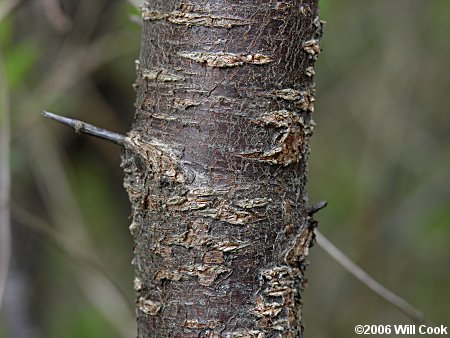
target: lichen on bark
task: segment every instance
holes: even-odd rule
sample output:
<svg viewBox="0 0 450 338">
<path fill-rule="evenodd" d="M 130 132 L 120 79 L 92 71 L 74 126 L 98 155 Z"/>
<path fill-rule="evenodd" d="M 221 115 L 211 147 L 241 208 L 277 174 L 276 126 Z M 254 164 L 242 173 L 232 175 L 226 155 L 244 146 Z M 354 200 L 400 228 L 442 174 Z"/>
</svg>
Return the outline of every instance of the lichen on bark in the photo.
<svg viewBox="0 0 450 338">
<path fill-rule="evenodd" d="M 134 125 L 126 140 L 122 163 L 125 173 L 124 185 L 132 202 L 132 222 L 130 229 L 135 241 L 133 262 L 136 272 L 134 285 L 137 292 L 138 337 L 302 337 L 301 309 L 302 289 L 306 259 L 313 234 L 307 211 L 306 178 L 309 141 L 314 125 L 311 115 L 314 109 L 314 63 L 320 50 L 319 43 L 321 28 L 316 1 L 226 0 L 152 0 L 144 3 L 142 14 L 144 19 L 141 54 L 137 64 L 137 98 Z"/>
</svg>

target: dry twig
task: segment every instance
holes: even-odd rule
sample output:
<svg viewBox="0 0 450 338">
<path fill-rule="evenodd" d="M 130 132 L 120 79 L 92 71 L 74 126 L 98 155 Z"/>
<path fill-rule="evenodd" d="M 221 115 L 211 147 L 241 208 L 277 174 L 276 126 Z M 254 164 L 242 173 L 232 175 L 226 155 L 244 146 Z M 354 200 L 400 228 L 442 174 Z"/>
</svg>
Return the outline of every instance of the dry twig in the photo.
<svg viewBox="0 0 450 338">
<path fill-rule="evenodd" d="M 7 85 L 6 73 L 3 64 L 3 59 L 1 49 L 0 52 L 0 107 L 1 111 L 0 118 L 0 308 L 1 306 L 10 262 L 11 250 L 10 209 L 9 211 L 10 191 L 10 166 L 9 162 L 10 146 L 10 120 L 8 84 Z"/>
<path fill-rule="evenodd" d="M 408 303 L 408 302 L 391 291 L 379 283 L 360 267 L 357 265 L 347 256 L 317 230 L 315 231 L 317 244 L 335 260 L 346 270 L 374 292 L 384 299 L 389 303 L 399 309 L 415 322 L 424 324 L 425 320 L 421 312 Z"/>
</svg>

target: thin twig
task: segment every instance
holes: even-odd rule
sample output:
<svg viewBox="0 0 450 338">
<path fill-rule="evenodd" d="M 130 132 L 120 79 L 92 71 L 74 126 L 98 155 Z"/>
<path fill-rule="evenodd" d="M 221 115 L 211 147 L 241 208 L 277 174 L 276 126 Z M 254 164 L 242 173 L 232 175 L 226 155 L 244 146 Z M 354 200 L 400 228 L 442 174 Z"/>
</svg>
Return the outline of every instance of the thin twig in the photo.
<svg viewBox="0 0 450 338">
<path fill-rule="evenodd" d="M 92 242 L 87 231 L 87 227 L 80 212 L 78 202 L 75 197 L 63 166 L 63 160 L 58 154 L 53 143 L 49 139 L 48 133 L 44 133 L 42 128 L 36 128 L 30 140 L 39 140 L 39 142 L 29 142 L 30 157 L 33 162 L 33 173 L 43 200 L 52 219 L 52 228 L 57 229 L 56 234 L 68 240 L 70 244 L 63 244 L 62 248 L 68 248 L 86 258 L 85 262 L 91 259 L 99 264 L 101 260 L 97 258 L 96 247 Z M 75 273 L 76 279 L 87 300 L 91 302 L 101 314 L 121 332 L 121 336 L 126 337 L 131 333 L 125 334 L 128 329 L 128 323 L 134 322 L 128 311 L 127 303 L 122 297 L 118 297 L 109 279 L 104 278 L 97 269 L 90 268 L 87 273 Z M 102 284 L 104 285 L 100 293 L 97 286 Z M 16 210 L 13 208 L 14 216 Z"/>
<path fill-rule="evenodd" d="M 49 135 L 43 131 L 40 114 L 36 114 L 36 106 L 49 106 L 66 93 L 76 84 L 85 79 L 93 72 L 106 63 L 130 52 L 131 44 L 126 46 L 115 43 L 122 38 L 118 35 L 127 34 L 120 31 L 113 34 L 104 35 L 92 42 L 80 46 L 79 41 L 88 41 L 93 28 L 91 24 L 88 28 L 78 32 L 75 40 L 69 35 L 65 36 L 61 50 L 58 56 L 52 59 L 53 66 L 35 88 L 29 91 L 26 97 L 21 100 L 15 108 L 18 118 L 18 127 L 14 135 L 15 142 L 22 144 L 28 149 L 36 184 L 40 190 L 43 201 L 48 207 L 49 214 L 53 219 L 52 223 L 65 238 L 72 239 L 72 246 L 80 246 L 93 257 L 97 257 L 95 247 L 91 242 L 80 213 L 78 203 L 74 196 L 63 165 L 63 159 L 54 143 L 49 140 Z M 130 331 L 126 334 L 128 323 L 134 323 L 133 315 L 129 315 L 126 302 L 122 299 L 116 296 L 110 283 L 97 276 L 98 272 L 93 269 L 87 273 L 80 272 L 75 275 L 77 281 L 86 296 L 103 316 L 116 326 L 124 337 L 130 336 Z M 79 22 L 83 16 L 84 11 L 78 10 L 73 22 Z M 77 243 L 73 244 L 73 238 L 77 238 Z M 95 283 L 91 283 L 93 277 L 97 279 Z M 81 3 L 89 4 L 88 0 Z"/>
<path fill-rule="evenodd" d="M 423 314 L 411 305 L 405 300 L 394 293 L 379 283 L 361 268 L 357 265 L 347 256 L 335 246 L 316 229 L 315 231 L 317 244 L 350 273 L 365 285 L 392 305 L 396 307 L 404 313 L 416 323 L 424 323 L 425 321 Z"/>
<path fill-rule="evenodd" d="M 82 133 L 86 134 L 109 141 L 116 144 L 123 145 L 125 140 L 126 136 L 121 134 L 109 131 L 78 120 L 60 116 L 46 111 L 44 111 L 43 116 L 57 121 L 63 124 L 73 127 L 77 133 Z"/>
<path fill-rule="evenodd" d="M 1 308 L 5 287 L 10 262 L 11 250 L 10 208 L 9 210 L 10 194 L 10 164 L 9 160 L 10 154 L 10 114 L 8 86 L 5 69 L 3 63 L 2 51 L 0 49 L 0 107 L 1 111 L 0 118 L 0 308 Z"/>
<path fill-rule="evenodd" d="M 62 8 L 59 0 L 40 0 L 40 4 L 43 8 L 44 14 L 46 15 L 47 19 L 51 25 L 59 34 L 63 34 L 67 32 L 71 28 L 72 24 L 71 20 L 66 14 Z"/>
<path fill-rule="evenodd" d="M 23 0 L 12 0 L 8 1 L 4 1 L 1 5 L 0 3 L 0 22 L 1 22 L 6 18 L 12 14 L 23 2 Z"/>
<path fill-rule="evenodd" d="M 106 316 L 124 337 L 129 336 L 128 323 L 132 322 L 133 314 L 129 311 L 127 295 L 117 284 L 104 268 L 97 258 L 76 244 L 69 238 L 61 233 L 45 221 L 23 209 L 13 204 L 11 210 L 15 219 L 48 241 L 69 258 L 86 270 L 86 273 L 77 275 L 83 279 L 82 286 L 95 286 L 102 285 L 102 293 L 107 293 L 109 302 L 114 310 L 120 312 L 120 316 Z M 103 312 L 107 314 L 113 309 L 103 309 Z M 83 288 L 89 293 L 89 288 Z M 121 321 L 115 320 L 121 316 Z M 87 278 L 90 282 L 85 282 Z"/>
<path fill-rule="evenodd" d="M 109 275 L 103 267 L 97 260 L 97 258 L 93 256 L 62 234 L 55 228 L 42 219 L 32 214 L 26 210 L 14 204 L 11 209 L 15 219 L 51 243 L 63 253 L 75 262 L 83 266 L 100 273 L 113 284 L 115 285 L 119 293 L 126 299 L 126 295 Z"/>
</svg>

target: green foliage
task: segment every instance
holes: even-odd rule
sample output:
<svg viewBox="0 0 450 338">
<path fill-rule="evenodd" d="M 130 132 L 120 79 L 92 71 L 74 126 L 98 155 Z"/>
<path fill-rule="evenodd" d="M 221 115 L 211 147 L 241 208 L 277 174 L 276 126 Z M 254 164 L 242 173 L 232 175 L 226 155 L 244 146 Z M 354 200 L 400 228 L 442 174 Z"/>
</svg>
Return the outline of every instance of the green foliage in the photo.
<svg viewBox="0 0 450 338">
<path fill-rule="evenodd" d="M 28 39 L 24 39 L 24 40 L 12 47 L 9 52 L 5 53 L 6 57 L 6 68 L 8 76 L 8 81 L 11 89 L 14 90 L 18 85 L 23 84 L 22 82 L 24 78 L 27 78 L 35 63 L 38 57 L 39 50 L 34 40 Z"/>
<path fill-rule="evenodd" d="M 322 44 L 324 51 L 320 56 L 316 71 L 317 92 L 314 118 L 318 125 L 313 138 L 308 187 L 311 203 L 326 198 L 330 205 L 317 215 L 323 233 L 374 277 L 422 310 L 430 321 L 445 325 L 446 301 L 449 297 L 448 280 L 449 276 L 448 263 L 450 232 L 449 192 L 448 188 L 450 141 L 448 130 L 448 99 L 449 77 L 443 73 L 449 68 L 450 48 L 446 41 L 450 27 L 448 16 L 450 8 L 446 1 L 321 1 L 321 16 L 327 23 Z M 408 319 L 362 286 L 353 278 L 340 272 L 318 248 L 311 251 L 310 283 L 305 295 L 304 315 L 308 336 L 322 337 L 349 336 L 355 323 L 408 323 Z"/>
<path fill-rule="evenodd" d="M 78 307 L 58 318 L 56 318 L 54 331 L 52 337 L 77 338 L 113 338 L 118 336 L 111 327 L 109 323 L 96 311 L 90 307 L 85 305 L 82 307 Z"/>
<path fill-rule="evenodd" d="M 321 0 L 319 3 L 320 16 L 323 18 L 329 17 L 330 3 L 330 1 L 328 0 Z"/>
<path fill-rule="evenodd" d="M 24 37 L 19 41 L 13 41 L 12 30 L 12 19 L 9 20 L 6 20 L 0 23 L 0 44 L 4 52 L 5 64 L 8 82 L 10 90 L 14 90 L 18 86 L 24 84 L 23 80 L 28 78 L 39 56 L 39 48 L 35 40 L 31 37 Z"/>
</svg>

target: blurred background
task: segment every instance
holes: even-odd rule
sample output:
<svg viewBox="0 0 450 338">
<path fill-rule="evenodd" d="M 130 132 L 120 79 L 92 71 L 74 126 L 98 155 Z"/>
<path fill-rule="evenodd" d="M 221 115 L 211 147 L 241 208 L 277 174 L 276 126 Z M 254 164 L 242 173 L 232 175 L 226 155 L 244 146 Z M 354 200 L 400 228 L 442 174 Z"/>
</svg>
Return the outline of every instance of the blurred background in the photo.
<svg viewBox="0 0 450 338">
<path fill-rule="evenodd" d="M 44 109 L 123 133 L 129 130 L 133 117 L 135 61 L 139 54 L 140 30 L 136 1 L 114 0 L 0 0 L 0 92 L 2 140 L 10 131 L 10 145 L 3 142 L 3 158 L 10 150 L 11 182 L 11 242 L 5 231 L 1 232 L 0 262 L 10 261 L 0 318 L 0 338 L 135 337 L 132 253 L 133 243 L 128 231 L 130 209 L 127 196 L 123 188 L 119 147 L 88 137 L 81 137 L 69 129 L 41 117 Z M 310 158 L 308 191 L 311 204 L 325 198 L 330 204 L 317 215 L 322 233 L 379 281 L 421 310 L 431 322 L 449 326 L 450 282 L 450 135 L 449 131 L 450 55 L 450 3 L 446 0 L 383 0 L 371 1 L 349 0 L 320 0 L 321 18 L 327 22 L 316 72 L 317 93 L 314 117 L 317 123 Z M 305 337 L 351 337 L 355 324 L 410 324 L 408 318 L 356 280 L 316 246 L 310 253 L 309 282 L 304 295 Z M 11 258 L 6 255 L 9 241 L 11 245 Z"/>
</svg>

